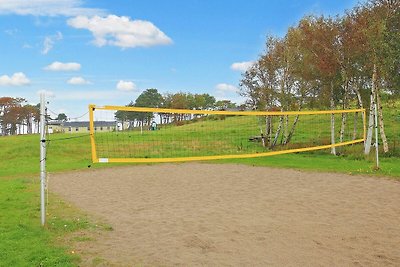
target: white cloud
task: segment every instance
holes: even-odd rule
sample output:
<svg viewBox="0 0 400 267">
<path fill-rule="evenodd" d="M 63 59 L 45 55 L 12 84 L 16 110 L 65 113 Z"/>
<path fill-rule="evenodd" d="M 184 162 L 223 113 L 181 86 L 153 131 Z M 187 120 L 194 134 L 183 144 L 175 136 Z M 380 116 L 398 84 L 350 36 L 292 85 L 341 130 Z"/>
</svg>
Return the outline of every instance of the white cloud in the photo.
<svg viewBox="0 0 400 267">
<path fill-rule="evenodd" d="M 146 47 L 158 45 L 167 45 L 172 43 L 172 40 L 152 23 L 148 21 L 138 20 L 131 20 L 129 17 L 112 15 L 105 17 L 95 16 L 90 18 L 86 16 L 79 16 L 68 20 L 67 24 L 72 27 L 79 29 L 86 29 L 92 32 L 94 38 L 93 43 L 97 46 L 101 47 L 106 45 L 117 46 L 123 48 Z"/>
<path fill-rule="evenodd" d="M 230 100 L 236 104 L 240 104 L 245 102 L 245 98 L 241 97 L 239 94 L 239 89 L 235 86 L 230 84 L 224 83 L 220 83 L 215 86 L 216 92 L 215 91 L 215 96 L 217 100 Z"/>
<path fill-rule="evenodd" d="M 0 76 L 0 86 L 21 86 L 30 84 L 30 80 L 27 78 L 25 74 L 21 72 L 16 72 L 18 73 L 15 73 L 11 76 L 6 75 Z"/>
<path fill-rule="evenodd" d="M 37 95 L 41 95 L 43 92 L 45 95 L 45 97 L 52 98 L 56 97 L 55 96 L 55 93 L 51 91 L 47 90 L 43 90 L 45 89 L 37 91 Z"/>
<path fill-rule="evenodd" d="M 125 81 L 121 80 L 117 83 L 116 87 L 118 90 L 123 91 L 132 91 L 136 90 L 136 84 L 130 81 Z"/>
<path fill-rule="evenodd" d="M 68 84 L 75 85 L 86 85 L 91 84 L 91 82 L 86 80 L 82 77 L 73 77 L 67 81 Z"/>
<path fill-rule="evenodd" d="M 44 70 L 53 71 L 76 71 L 80 70 L 81 66 L 79 63 L 72 62 L 66 63 L 64 63 L 56 61 L 49 65 L 45 67 L 44 66 Z"/>
<path fill-rule="evenodd" d="M 218 91 L 225 92 L 238 92 L 238 88 L 233 85 L 228 84 L 224 83 L 219 83 L 221 84 L 217 84 L 215 87 Z"/>
<path fill-rule="evenodd" d="M 243 62 L 240 62 L 234 63 L 231 65 L 231 69 L 237 71 L 245 72 L 246 71 L 256 62 L 253 61 L 247 61 Z"/>
<path fill-rule="evenodd" d="M 43 43 L 43 48 L 41 52 L 43 54 L 47 54 L 53 47 L 56 41 L 58 41 L 63 39 L 63 37 L 62 33 L 58 31 L 55 35 L 50 36 L 46 36 Z"/>
<path fill-rule="evenodd" d="M 0 0 L 0 14 L 13 14 L 22 15 L 45 16 L 70 16 L 68 17 L 83 15 L 89 16 L 100 15 L 104 15 L 105 11 L 101 9 L 91 8 L 82 7 L 84 0 Z"/>
</svg>

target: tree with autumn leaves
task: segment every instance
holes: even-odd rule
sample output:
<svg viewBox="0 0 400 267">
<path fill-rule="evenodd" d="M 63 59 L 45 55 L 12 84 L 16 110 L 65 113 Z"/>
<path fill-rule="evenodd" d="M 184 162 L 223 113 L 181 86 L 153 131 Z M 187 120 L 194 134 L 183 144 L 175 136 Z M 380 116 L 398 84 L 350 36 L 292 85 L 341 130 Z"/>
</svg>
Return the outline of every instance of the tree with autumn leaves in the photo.
<svg viewBox="0 0 400 267">
<path fill-rule="evenodd" d="M 40 114 L 38 106 L 26 104 L 26 100 L 22 98 L 0 97 L 0 131 L 2 136 L 9 135 L 13 135 L 19 133 L 25 133 L 25 132 L 29 134 L 33 132 L 34 123 L 38 124 Z"/>
<path fill-rule="evenodd" d="M 127 106 L 134 107 L 166 108 L 171 109 L 189 109 L 193 110 L 214 109 L 217 103 L 214 97 L 208 94 L 194 94 L 181 92 L 175 93 L 168 93 L 161 95 L 156 88 L 150 88 L 142 92 L 135 101 L 131 101 Z M 141 125 L 150 125 L 154 114 L 150 112 L 135 112 L 117 111 L 115 114 L 115 118 L 124 125 L 125 123 L 129 124 L 129 127 L 133 127 Z M 190 114 L 181 114 L 159 113 L 160 118 L 159 120 L 161 124 L 166 124 L 172 122 L 172 121 L 177 122 L 191 119 L 192 118 Z M 226 104 L 234 104 L 229 101 L 223 103 Z"/>
<path fill-rule="evenodd" d="M 241 94 L 248 99 L 247 104 L 254 108 L 265 110 L 299 110 L 303 108 L 334 109 L 365 108 L 369 110 L 367 139 L 365 145 L 365 152 L 368 153 L 371 145 L 375 100 L 377 104 L 380 131 L 384 152 L 389 151 L 384 125 L 384 115 L 382 109 L 382 94 L 394 98 L 400 95 L 400 0 L 371 0 L 354 8 L 341 17 L 308 16 L 301 19 L 296 27 L 291 27 L 283 38 L 268 37 L 265 51 L 250 69 L 244 73 L 241 82 Z M 342 142 L 347 121 L 346 114 L 343 114 L 339 122 L 335 121 L 335 116 L 331 116 L 331 142 L 335 143 L 335 134 L 338 130 Z M 281 131 L 285 132 L 283 140 L 287 143 L 290 136 L 296 125 L 298 117 L 293 120 L 292 125 L 288 125 L 288 119 L 281 116 L 278 127 L 275 131 L 275 137 L 279 135 Z M 276 144 L 270 118 L 266 117 L 265 131 L 272 147 Z M 334 146 L 331 152 L 337 154 Z"/>
</svg>

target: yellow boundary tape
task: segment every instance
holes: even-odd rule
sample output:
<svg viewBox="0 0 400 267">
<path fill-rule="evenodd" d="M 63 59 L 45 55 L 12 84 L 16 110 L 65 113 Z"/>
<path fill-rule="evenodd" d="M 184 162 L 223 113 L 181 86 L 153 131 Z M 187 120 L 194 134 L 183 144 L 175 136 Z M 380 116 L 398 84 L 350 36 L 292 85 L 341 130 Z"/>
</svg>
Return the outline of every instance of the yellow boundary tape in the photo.
<svg viewBox="0 0 400 267">
<path fill-rule="evenodd" d="M 154 108 L 133 107 L 119 106 L 101 106 L 89 105 L 94 108 L 100 110 L 112 110 L 131 111 L 142 112 L 165 113 L 192 114 L 201 114 L 208 115 L 206 114 L 219 115 L 256 115 L 260 116 L 271 115 L 277 116 L 284 115 L 305 115 L 328 114 L 334 114 L 364 112 L 365 109 L 337 110 L 315 111 L 252 111 L 225 111 L 203 110 L 198 110 L 176 109 Z"/>
<path fill-rule="evenodd" d="M 366 109 L 339 110 L 315 111 L 288 111 L 284 112 L 252 111 L 235 111 L 237 112 L 227 111 L 199 110 L 171 109 L 157 108 L 130 107 L 122 106 L 103 106 L 89 105 L 90 128 L 90 132 L 92 151 L 92 159 L 94 163 L 165 163 L 172 162 L 195 161 L 248 158 L 263 157 L 284 154 L 319 150 L 359 143 L 364 142 L 366 137 Z M 97 156 L 94 135 L 94 118 L 93 114 L 96 109 L 99 110 L 116 110 L 142 112 L 165 113 L 192 114 L 230 115 L 251 115 L 261 116 L 304 115 L 331 114 L 353 113 L 362 112 L 363 116 L 363 126 L 364 132 L 363 139 L 359 139 L 345 142 L 319 146 L 267 152 L 260 153 L 233 155 L 221 155 L 209 156 L 187 157 L 165 158 L 98 158 Z"/>
</svg>

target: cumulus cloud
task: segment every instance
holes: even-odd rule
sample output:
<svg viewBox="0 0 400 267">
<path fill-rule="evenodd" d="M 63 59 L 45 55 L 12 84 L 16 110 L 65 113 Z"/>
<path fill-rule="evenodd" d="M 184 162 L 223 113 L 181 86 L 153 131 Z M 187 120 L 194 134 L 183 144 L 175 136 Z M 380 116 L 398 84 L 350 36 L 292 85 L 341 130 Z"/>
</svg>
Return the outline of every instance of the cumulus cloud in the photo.
<svg viewBox="0 0 400 267">
<path fill-rule="evenodd" d="M 105 17 L 96 16 L 92 17 L 82 16 L 78 16 L 67 21 L 67 24 L 72 27 L 79 29 L 86 29 L 92 32 L 94 39 L 93 44 L 100 47 L 107 45 L 115 46 L 123 48 L 148 47 L 158 45 L 167 45 L 172 43 L 172 40 L 152 23 L 148 21 L 138 20 L 132 20 L 128 17 L 124 16 L 109 15 Z"/>
<path fill-rule="evenodd" d="M 123 91 L 132 91 L 136 90 L 136 84 L 131 81 L 125 81 L 121 80 L 117 83 L 116 87 L 118 90 Z"/>
<path fill-rule="evenodd" d="M 243 62 L 240 62 L 234 63 L 231 65 L 231 69 L 237 71 L 245 72 L 246 71 L 256 62 L 253 61 L 247 61 Z"/>
<path fill-rule="evenodd" d="M 239 88 L 233 85 L 225 83 L 220 83 L 215 86 L 216 91 L 215 92 L 215 96 L 217 100 L 230 100 L 235 103 L 240 104 L 245 102 L 245 98 L 241 97 L 239 94 Z"/>
<path fill-rule="evenodd" d="M 21 72 L 16 72 L 18 73 L 15 73 L 11 76 L 6 75 L 0 76 L 0 86 L 21 86 L 30 84 L 30 80 L 27 78 L 25 74 Z"/>
<path fill-rule="evenodd" d="M 91 82 L 86 80 L 82 77 L 74 77 L 70 78 L 67 82 L 68 84 L 75 85 L 86 85 L 91 84 Z"/>
<path fill-rule="evenodd" d="M 215 86 L 215 87 L 218 91 L 223 92 L 236 92 L 234 93 L 238 92 L 238 88 L 236 86 L 224 83 L 220 83 Z"/>
<path fill-rule="evenodd" d="M 41 53 L 45 55 L 52 49 L 56 41 L 59 41 L 63 39 L 63 37 L 62 33 L 58 31 L 55 35 L 50 36 L 46 36 L 43 42 L 43 47 Z"/>
<path fill-rule="evenodd" d="M 105 14 L 105 10 L 94 8 L 89 8 L 83 7 L 84 0 L 0 0 L 0 14 L 13 14 L 22 15 L 45 16 L 69 16 L 69 17 L 82 15 L 91 16 L 97 15 L 101 15 Z"/>
<path fill-rule="evenodd" d="M 65 63 L 64 63 L 56 61 L 47 66 L 43 68 L 45 69 L 43 70 L 54 71 L 79 71 L 81 67 L 82 66 L 78 63 L 73 62 Z"/>
</svg>

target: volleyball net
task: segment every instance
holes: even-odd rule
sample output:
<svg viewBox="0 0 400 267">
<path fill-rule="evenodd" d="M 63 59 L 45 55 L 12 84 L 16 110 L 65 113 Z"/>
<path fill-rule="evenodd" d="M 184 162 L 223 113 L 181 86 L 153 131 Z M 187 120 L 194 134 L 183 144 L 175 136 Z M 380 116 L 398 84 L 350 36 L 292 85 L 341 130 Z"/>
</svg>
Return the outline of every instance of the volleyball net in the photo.
<svg viewBox="0 0 400 267">
<path fill-rule="evenodd" d="M 120 106 L 103 106 L 89 105 L 91 147 L 93 162 L 105 163 L 110 162 L 170 162 L 260 157 L 290 153 L 327 149 L 365 142 L 365 109 L 315 111 L 292 111 L 288 112 L 192 110 L 132 107 Z"/>
</svg>

